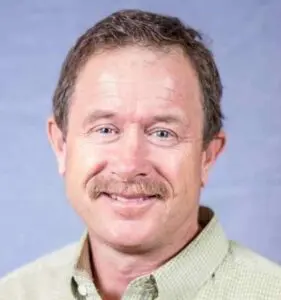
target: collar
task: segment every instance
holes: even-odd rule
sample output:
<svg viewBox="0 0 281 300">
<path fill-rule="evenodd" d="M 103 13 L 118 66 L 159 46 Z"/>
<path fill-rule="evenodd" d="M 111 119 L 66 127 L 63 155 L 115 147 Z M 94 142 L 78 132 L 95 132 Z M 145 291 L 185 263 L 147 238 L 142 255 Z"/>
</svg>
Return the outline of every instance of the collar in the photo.
<svg viewBox="0 0 281 300">
<path fill-rule="evenodd" d="M 210 279 L 224 259 L 228 252 L 229 242 L 222 228 L 212 210 L 206 207 L 200 207 L 199 212 L 199 220 L 202 230 L 196 238 L 190 243 L 178 254 L 162 266 L 150 274 L 145 276 L 141 276 L 130 283 L 125 293 L 128 295 L 134 295 L 139 289 L 151 290 L 155 294 L 160 296 L 164 294 L 167 299 L 177 299 L 183 295 L 189 295 L 190 299 L 195 295 L 208 279 Z M 98 292 L 93 282 L 93 278 L 90 265 L 91 259 L 91 254 L 89 240 L 86 232 L 82 238 L 79 246 L 77 250 L 77 259 L 74 266 L 74 271 L 72 288 L 74 292 L 85 296 L 90 294 L 98 297 Z"/>
<path fill-rule="evenodd" d="M 176 256 L 154 272 L 153 275 L 156 281 L 159 293 L 164 295 L 168 299 L 176 299 L 182 295 L 188 295 L 192 299 L 199 290 L 213 275 L 228 253 L 229 243 L 222 228 L 214 214 L 211 210 L 205 207 L 200 207 L 199 214 L 199 221 L 203 229 L 200 234 Z"/>
</svg>

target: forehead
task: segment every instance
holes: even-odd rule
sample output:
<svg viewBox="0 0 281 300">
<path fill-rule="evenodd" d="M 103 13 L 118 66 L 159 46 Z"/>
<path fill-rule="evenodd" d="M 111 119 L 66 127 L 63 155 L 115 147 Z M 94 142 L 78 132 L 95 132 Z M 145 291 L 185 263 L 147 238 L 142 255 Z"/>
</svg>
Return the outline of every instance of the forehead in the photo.
<svg viewBox="0 0 281 300">
<path fill-rule="evenodd" d="M 155 107 L 172 108 L 172 106 L 184 109 L 192 109 L 201 110 L 201 94 L 198 79 L 196 73 L 189 60 L 180 49 L 175 48 L 168 51 L 150 50 L 138 47 L 128 47 L 105 52 L 92 56 L 81 71 L 77 79 L 74 94 L 74 103 L 78 104 L 81 109 L 84 104 L 88 106 L 118 107 L 124 105 L 129 108 L 136 109 L 133 104 L 140 106 L 140 104 L 148 109 Z"/>
</svg>

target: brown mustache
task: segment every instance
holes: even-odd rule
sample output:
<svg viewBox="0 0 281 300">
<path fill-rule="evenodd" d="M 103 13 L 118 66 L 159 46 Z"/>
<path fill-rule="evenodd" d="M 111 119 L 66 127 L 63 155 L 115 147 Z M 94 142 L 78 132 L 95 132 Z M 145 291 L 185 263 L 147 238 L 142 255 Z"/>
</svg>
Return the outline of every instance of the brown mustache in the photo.
<svg viewBox="0 0 281 300">
<path fill-rule="evenodd" d="M 99 176 L 94 178 L 89 183 L 89 189 L 88 191 L 90 199 L 95 200 L 103 193 L 107 194 L 128 195 L 138 195 L 155 196 L 161 199 L 167 198 L 170 194 L 169 190 L 163 182 L 154 179 L 142 178 L 132 180 L 124 182 L 122 182 L 112 178 L 107 178 Z"/>
</svg>

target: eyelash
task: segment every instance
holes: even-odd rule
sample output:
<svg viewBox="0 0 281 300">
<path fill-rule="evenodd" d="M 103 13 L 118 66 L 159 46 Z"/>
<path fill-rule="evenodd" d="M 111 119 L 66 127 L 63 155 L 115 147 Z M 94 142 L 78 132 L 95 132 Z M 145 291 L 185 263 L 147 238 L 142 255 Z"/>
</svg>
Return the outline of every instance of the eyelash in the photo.
<svg viewBox="0 0 281 300">
<path fill-rule="evenodd" d="M 170 130 L 166 129 L 156 128 L 158 129 L 154 129 L 150 131 L 150 135 L 151 135 L 158 132 L 164 132 L 168 134 L 173 137 L 177 136 L 176 133 Z M 104 129 L 109 129 L 109 130 L 118 132 L 120 131 L 116 129 L 111 126 L 107 125 L 108 126 L 101 126 L 97 128 L 94 128 L 89 131 L 92 131 L 99 132 Z"/>
<path fill-rule="evenodd" d="M 154 128 L 145 132 L 148 136 L 148 138 L 152 144 L 166 146 L 171 146 L 176 144 L 179 142 L 179 138 L 178 134 L 173 131 L 169 129 L 159 128 Z M 98 136 L 105 142 L 112 142 L 116 141 L 117 138 L 118 140 L 118 135 L 121 131 L 118 128 L 111 124 L 106 124 L 104 125 L 96 126 L 90 129 L 87 134 L 99 134 Z M 158 134 L 162 132 L 163 133 L 164 132 L 166 136 L 162 137 Z M 106 129 L 110 132 L 105 133 L 101 132 Z"/>
<path fill-rule="evenodd" d="M 104 125 L 96 126 L 92 128 L 89 129 L 87 133 L 95 133 L 99 132 L 104 129 L 111 129 L 109 130 L 114 131 L 119 132 L 119 131 L 115 126 L 108 124 L 109 125 Z"/>
<path fill-rule="evenodd" d="M 110 126 L 104 126 L 99 128 L 95 131 L 99 132 L 103 129 L 108 129 L 112 131 L 114 131 L 114 129 L 109 127 Z M 116 129 L 115 131 L 117 131 Z"/>
<path fill-rule="evenodd" d="M 176 133 L 170 130 L 158 128 L 159 129 L 154 129 L 151 134 L 162 132 L 168 133 L 171 137 L 175 137 L 177 136 Z M 159 137 L 162 138 L 164 137 Z"/>
</svg>

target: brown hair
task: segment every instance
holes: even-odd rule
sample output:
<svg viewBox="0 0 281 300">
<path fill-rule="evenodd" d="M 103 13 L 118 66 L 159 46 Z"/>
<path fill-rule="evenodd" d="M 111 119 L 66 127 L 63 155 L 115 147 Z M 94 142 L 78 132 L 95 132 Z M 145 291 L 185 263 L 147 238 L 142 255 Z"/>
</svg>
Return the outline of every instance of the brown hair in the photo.
<svg viewBox="0 0 281 300">
<path fill-rule="evenodd" d="M 220 130 L 222 126 L 223 116 L 220 105 L 222 94 L 222 86 L 218 70 L 210 50 L 205 46 L 202 35 L 194 29 L 185 25 L 177 18 L 139 10 L 124 10 L 116 12 L 105 18 L 90 28 L 82 35 L 78 39 L 76 43 L 70 50 L 63 64 L 58 82 L 53 98 L 53 112 L 56 123 L 65 135 L 67 131 L 67 122 L 71 96 L 73 92 L 78 74 L 91 56 L 98 51 L 103 51 L 131 45 L 136 45 L 155 48 L 160 50 L 164 50 L 170 47 L 175 46 L 181 47 L 192 63 L 197 73 L 201 87 L 203 99 L 202 105 L 204 110 L 204 130 L 203 137 L 204 145 L 208 144 L 216 135 Z"/>
</svg>

